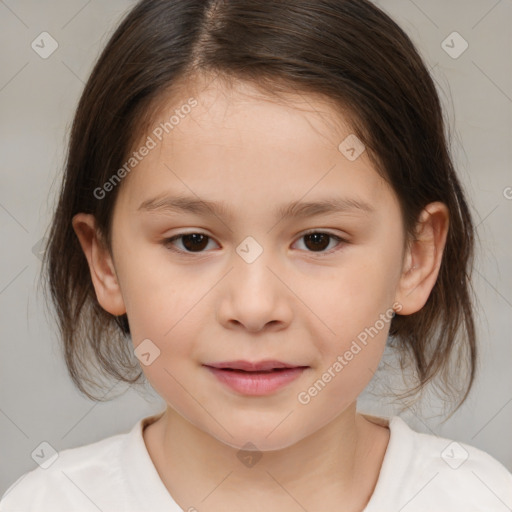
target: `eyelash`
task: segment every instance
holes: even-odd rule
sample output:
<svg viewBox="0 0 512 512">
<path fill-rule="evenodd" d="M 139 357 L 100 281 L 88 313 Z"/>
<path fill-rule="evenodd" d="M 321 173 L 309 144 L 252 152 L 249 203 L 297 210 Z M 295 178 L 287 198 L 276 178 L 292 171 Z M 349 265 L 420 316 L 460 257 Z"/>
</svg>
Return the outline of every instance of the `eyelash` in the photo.
<svg viewBox="0 0 512 512">
<path fill-rule="evenodd" d="M 328 232 L 316 230 L 311 230 L 304 233 L 297 239 L 299 240 L 308 235 L 313 234 L 324 234 L 337 241 L 338 245 L 334 248 L 327 251 L 306 251 L 318 255 L 321 257 L 329 255 L 341 249 L 341 246 L 349 242 L 343 238 Z M 172 244 L 175 240 L 183 238 L 185 236 L 195 234 L 203 235 L 210 240 L 213 238 L 205 233 L 199 232 L 190 232 L 188 233 L 182 233 L 163 240 L 162 242 L 165 247 L 174 252 L 181 254 L 191 255 L 203 253 L 207 251 L 201 251 L 195 252 L 178 249 L 175 248 Z"/>
</svg>

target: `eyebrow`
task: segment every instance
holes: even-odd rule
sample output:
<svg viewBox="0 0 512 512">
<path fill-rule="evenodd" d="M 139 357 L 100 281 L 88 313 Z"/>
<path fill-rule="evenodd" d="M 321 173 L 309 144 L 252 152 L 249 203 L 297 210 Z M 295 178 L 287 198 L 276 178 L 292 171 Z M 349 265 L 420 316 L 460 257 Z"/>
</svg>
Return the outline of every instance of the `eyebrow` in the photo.
<svg viewBox="0 0 512 512">
<path fill-rule="evenodd" d="M 367 215 L 374 213 L 375 209 L 368 202 L 353 198 L 333 197 L 311 202 L 295 201 L 275 209 L 275 216 L 280 219 L 301 218 L 331 213 L 359 213 Z M 217 202 L 184 196 L 161 196 L 146 200 L 139 206 L 138 211 L 147 212 L 176 213 L 190 213 L 207 216 L 224 216 L 230 219 L 234 217 L 224 202 Z"/>
</svg>

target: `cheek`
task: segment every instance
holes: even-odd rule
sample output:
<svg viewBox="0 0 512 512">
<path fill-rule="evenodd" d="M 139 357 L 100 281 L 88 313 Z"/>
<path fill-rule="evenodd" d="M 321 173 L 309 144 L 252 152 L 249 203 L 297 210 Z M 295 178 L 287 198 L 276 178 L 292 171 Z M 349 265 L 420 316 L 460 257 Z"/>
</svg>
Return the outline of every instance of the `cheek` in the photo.
<svg viewBox="0 0 512 512">
<path fill-rule="evenodd" d="M 353 316 L 348 316 L 344 326 L 339 328 L 340 334 L 335 341 L 324 336 L 322 343 L 322 360 L 311 380 L 301 389 L 297 399 L 300 408 L 313 416 L 321 422 L 329 422 L 339 411 L 343 410 L 356 400 L 372 379 L 378 367 L 385 349 L 388 330 L 393 310 L 383 310 L 374 316 L 378 319 L 367 323 L 356 321 Z"/>
<path fill-rule="evenodd" d="M 165 250 L 154 247 L 149 250 L 132 253 L 129 261 L 125 261 L 122 270 L 123 294 L 131 331 L 132 342 L 135 350 L 144 341 L 151 348 L 153 343 L 155 352 L 159 353 L 155 363 L 148 366 L 141 365 L 148 378 L 168 380 L 169 376 L 164 370 L 171 372 L 180 371 L 186 365 L 195 364 L 195 340 L 200 339 L 198 332 L 207 318 L 205 308 L 207 301 L 201 299 L 208 290 L 204 280 L 196 279 L 179 267 L 171 264 L 165 256 Z"/>
<path fill-rule="evenodd" d="M 187 304 L 189 298 L 194 297 L 194 281 L 186 281 L 183 274 L 177 266 L 171 264 L 169 258 L 166 258 L 165 248 L 154 245 L 149 245 L 124 254 L 118 265 L 118 271 L 122 287 L 122 293 L 129 320 L 133 339 L 136 344 L 146 338 L 165 339 L 179 318 L 183 317 L 191 306 Z"/>
<path fill-rule="evenodd" d="M 323 325 L 325 333 L 323 337 L 331 346 L 332 340 L 340 340 L 332 345 L 338 350 L 344 347 L 347 341 L 355 338 L 366 328 L 371 326 L 381 318 L 381 314 L 387 313 L 391 315 L 390 309 L 393 303 L 394 296 L 393 292 L 394 278 L 388 268 L 384 265 L 374 265 L 360 258 L 354 258 L 353 262 L 347 264 L 328 277 L 316 282 L 315 286 L 301 292 L 307 299 L 306 303 Z M 379 330 L 383 329 L 379 322 Z"/>
<path fill-rule="evenodd" d="M 197 328 L 201 315 L 182 301 L 176 301 L 174 308 L 170 307 L 160 311 L 150 308 L 149 303 L 141 303 L 133 313 L 135 318 L 132 339 L 134 350 L 140 361 L 140 365 L 147 379 L 156 392 L 168 403 L 183 416 L 188 416 L 188 412 L 196 406 L 191 397 L 201 397 L 204 392 L 200 382 L 192 377 L 199 371 L 199 359 L 196 355 L 196 340 L 200 339 Z M 153 356 L 148 364 L 144 364 L 144 358 L 139 355 L 148 352 Z"/>
<path fill-rule="evenodd" d="M 352 386 L 361 391 L 371 379 L 381 360 L 385 347 L 393 311 L 389 308 L 377 310 L 366 311 L 366 315 L 359 313 L 360 320 L 352 316 L 344 324 L 339 326 L 339 333 L 335 340 L 324 339 L 325 348 L 322 366 L 319 370 L 322 375 L 322 380 L 329 382 L 336 382 L 333 387 L 341 387 Z"/>
<path fill-rule="evenodd" d="M 323 281 L 322 286 L 309 293 L 307 305 L 322 319 L 318 324 L 315 342 L 318 351 L 321 355 L 320 376 L 326 371 L 325 380 L 329 382 L 326 396 L 333 392 L 332 399 L 336 400 L 338 393 L 353 399 L 363 390 L 371 379 L 379 364 L 385 348 L 391 321 L 393 317 L 394 286 L 395 272 L 390 270 L 396 263 L 393 254 L 381 252 L 380 259 L 370 251 L 350 259 L 350 263 L 336 270 L 336 274 Z"/>
</svg>

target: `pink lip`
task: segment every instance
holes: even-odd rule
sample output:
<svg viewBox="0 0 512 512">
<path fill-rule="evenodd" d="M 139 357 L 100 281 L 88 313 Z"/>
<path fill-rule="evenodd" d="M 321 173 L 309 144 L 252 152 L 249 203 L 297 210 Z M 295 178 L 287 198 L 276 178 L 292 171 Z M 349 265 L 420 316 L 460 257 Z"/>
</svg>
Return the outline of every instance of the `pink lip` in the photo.
<svg viewBox="0 0 512 512">
<path fill-rule="evenodd" d="M 262 371 L 271 370 L 277 368 L 295 368 L 300 365 L 289 364 L 276 360 L 264 360 L 257 362 L 251 362 L 243 360 L 236 360 L 234 361 L 230 361 L 215 363 L 207 364 L 206 366 L 223 369 L 230 368 L 228 369 L 233 369 L 249 371 Z"/>
<path fill-rule="evenodd" d="M 223 363 L 213 363 L 210 365 L 204 365 L 207 369 L 211 371 L 218 380 L 241 394 L 257 396 L 267 395 L 288 384 L 300 376 L 307 366 L 294 366 L 278 361 L 273 361 L 267 360 L 256 363 L 252 363 L 245 361 L 234 361 Z"/>
</svg>

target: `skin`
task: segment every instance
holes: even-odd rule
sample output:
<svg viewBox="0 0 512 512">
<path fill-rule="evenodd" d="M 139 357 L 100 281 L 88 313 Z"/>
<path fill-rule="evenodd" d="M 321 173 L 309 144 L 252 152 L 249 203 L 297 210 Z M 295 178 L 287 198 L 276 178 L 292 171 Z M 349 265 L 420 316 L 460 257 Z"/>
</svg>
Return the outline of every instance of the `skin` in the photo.
<svg viewBox="0 0 512 512">
<path fill-rule="evenodd" d="M 364 509 L 375 487 L 389 438 L 389 430 L 356 412 L 356 400 L 371 379 L 383 354 L 390 322 L 306 405 L 297 400 L 298 393 L 308 390 L 366 328 L 374 325 L 381 315 L 399 303 L 400 314 L 412 314 L 423 307 L 436 281 L 448 230 L 448 212 L 444 203 L 429 203 L 418 219 L 417 240 L 405 249 L 400 209 L 395 193 L 378 174 L 364 151 L 354 162 L 347 159 L 337 147 L 351 132 L 349 123 L 318 97 L 289 94 L 286 102 L 268 98 L 246 83 L 229 90 L 217 82 L 206 86 L 190 85 L 181 96 L 168 97 L 155 127 L 192 96 L 199 102 L 122 182 L 113 215 L 112 255 L 103 245 L 92 215 L 80 213 L 73 218 L 73 226 L 86 256 L 99 304 L 112 315 L 128 314 L 134 348 L 148 338 L 161 353 L 149 366 L 141 365 L 149 382 L 169 406 L 161 418 L 144 430 L 144 441 L 161 479 L 177 503 L 185 510 L 192 506 L 202 511 L 261 511 L 338 510 L 341 502 L 346 512 Z M 308 367 L 298 379 L 270 395 L 257 397 L 238 394 L 220 383 L 202 364 L 237 359 L 256 361 L 274 359 Z M 354 211 L 280 220 L 273 209 L 294 200 L 313 201 L 334 195 L 365 200 L 376 210 L 369 215 Z M 178 193 L 205 200 L 224 201 L 231 216 L 137 210 L 147 198 Z M 181 238 L 166 246 L 164 240 L 178 234 L 205 233 L 209 238 L 201 253 L 188 251 Z M 248 264 L 235 250 L 248 235 L 254 238 L 264 251 L 254 262 Z M 252 468 L 243 465 L 236 454 L 249 440 L 263 456 Z M 302 235 L 312 229 L 347 239 L 346 244 L 329 238 L 319 250 Z"/>
</svg>

